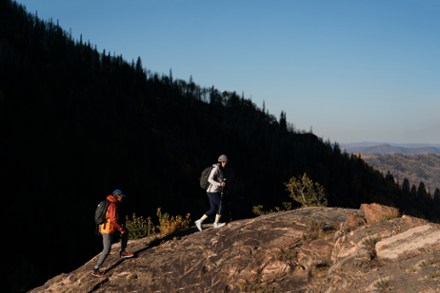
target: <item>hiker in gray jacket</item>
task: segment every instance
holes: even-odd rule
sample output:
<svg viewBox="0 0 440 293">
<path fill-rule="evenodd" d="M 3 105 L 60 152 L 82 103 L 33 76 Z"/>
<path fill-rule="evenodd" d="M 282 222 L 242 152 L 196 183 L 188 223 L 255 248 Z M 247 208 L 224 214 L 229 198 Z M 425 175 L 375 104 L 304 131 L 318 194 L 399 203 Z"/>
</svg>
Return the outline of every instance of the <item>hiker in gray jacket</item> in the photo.
<svg viewBox="0 0 440 293">
<path fill-rule="evenodd" d="M 209 200 L 210 208 L 208 211 L 203 214 L 201 218 L 195 221 L 195 224 L 199 231 L 202 231 L 202 224 L 206 219 L 215 214 L 215 218 L 213 226 L 214 228 L 218 228 L 223 227 L 226 223 L 219 223 L 221 217 L 223 208 L 222 203 L 223 189 L 226 183 L 224 178 L 223 171 L 228 161 L 227 155 L 221 154 L 218 159 L 218 163 L 214 164 L 208 179 L 209 185 L 206 191 Z"/>
</svg>

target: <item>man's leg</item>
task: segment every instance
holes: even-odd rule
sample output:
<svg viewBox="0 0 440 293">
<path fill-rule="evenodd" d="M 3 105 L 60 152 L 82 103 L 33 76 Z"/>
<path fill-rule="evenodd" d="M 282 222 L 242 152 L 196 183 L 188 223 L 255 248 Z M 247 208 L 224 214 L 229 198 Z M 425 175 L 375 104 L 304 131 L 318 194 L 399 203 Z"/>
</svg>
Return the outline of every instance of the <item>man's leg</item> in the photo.
<svg viewBox="0 0 440 293">
<path fill-rule="evenodd" d="M 112 244 L 111 243 L 111 235 L 109 234 L 101 234 L 101 235 L 103 239 L 103 249 L 97 262 L 93 269 L 96 271 L 98 271 L 101 266 L 104 262 L 110 252 Z"/>
<path fill-rule="evenodd" d="M 126 249 L 128 241 L 128 230 L 127 232 L 121 235 L 121 250 L 120 257 L 123 258 L 129 258 L 134 257 L 134 254 L 126 251 Z"/>
</svg>

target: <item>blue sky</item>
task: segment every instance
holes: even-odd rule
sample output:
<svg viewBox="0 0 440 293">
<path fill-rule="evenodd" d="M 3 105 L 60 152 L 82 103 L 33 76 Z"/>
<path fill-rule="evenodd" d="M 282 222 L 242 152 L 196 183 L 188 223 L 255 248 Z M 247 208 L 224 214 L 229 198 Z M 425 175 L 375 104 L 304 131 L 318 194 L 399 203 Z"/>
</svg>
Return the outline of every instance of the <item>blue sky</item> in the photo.
<svg viewBox="0 0 440 293">
<path fill-rule="evenodd" d="M 419 143 L 440 144 L 440 1 L 434 0 L 266 0 L 224 0 L 220 1 L 202 0 L 18 0 L 31 14 L 36 12 L 40 19 L 56 21 L 77 40 L 82 35 L 83 40 L 97 46 L 98 50 L 121 55 L 129 62 L 140 57 L 145 68 L 152 72 L 168 74 L 171 69 L 174 78 L 193 81 L 203 87 L 213 86 L 221 91 L 234 91 L 253 101 L 260 109 L 264 104 L 269 113 L 278 118 L 282 110 L 287 113 L 287 119 L 297 130 L 310 131 L 327 141 L 342 143 L 360 142 Z"/>
</svg>

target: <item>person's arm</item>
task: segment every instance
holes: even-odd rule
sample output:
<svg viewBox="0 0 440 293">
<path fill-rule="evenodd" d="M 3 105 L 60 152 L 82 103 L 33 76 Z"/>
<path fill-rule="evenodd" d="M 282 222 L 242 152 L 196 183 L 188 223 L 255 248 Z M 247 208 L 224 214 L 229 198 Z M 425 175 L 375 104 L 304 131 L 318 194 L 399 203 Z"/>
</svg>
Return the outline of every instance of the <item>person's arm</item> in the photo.
<svg viewBox="0 0 440 293">
<path fill-rule="evenodd" d="M 215 179 L 218 172 L 218 168 L 214 167 L 214 169 L 213 167 L 208 178 L 208 181 L 211 185 L 219 187 L 220 186 L 221 186 L 220 182 L 216 181 Z"/>
</svg>

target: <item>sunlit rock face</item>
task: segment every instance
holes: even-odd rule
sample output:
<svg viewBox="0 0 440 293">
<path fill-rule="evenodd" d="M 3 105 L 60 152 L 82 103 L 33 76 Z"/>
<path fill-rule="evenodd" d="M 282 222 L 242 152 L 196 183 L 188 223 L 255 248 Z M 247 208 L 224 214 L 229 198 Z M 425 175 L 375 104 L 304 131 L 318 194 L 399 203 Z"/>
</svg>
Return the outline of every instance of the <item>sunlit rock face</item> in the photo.
<svg viewBox="0 0 440 293">
<path fill-rule="evenodd" d="M 219 229 L 208 227 L 200 233 L 195 227 L 183 234 L 161 239 L 145 238 L 129 242 L 129 249 L 137 254 L 137 258 L 121 261 L 117 253 L 111 254 L 105 264 L 106 275 L 101 279 L 90 275 L 96 257 L 74 271 L 57 276 L 30 292 L 339 292 L 436 292 L 440 286 L 440 229 L 439 225 L 408 216 L 400 216 L 397 209 L 376 204 L 366 204 L 357 209 L 329 208 L 314 207 L 269 214 L 250 219 L 234 221 Z M 114 245 L 115 253 L 119 245 Z"/>
</svg>

